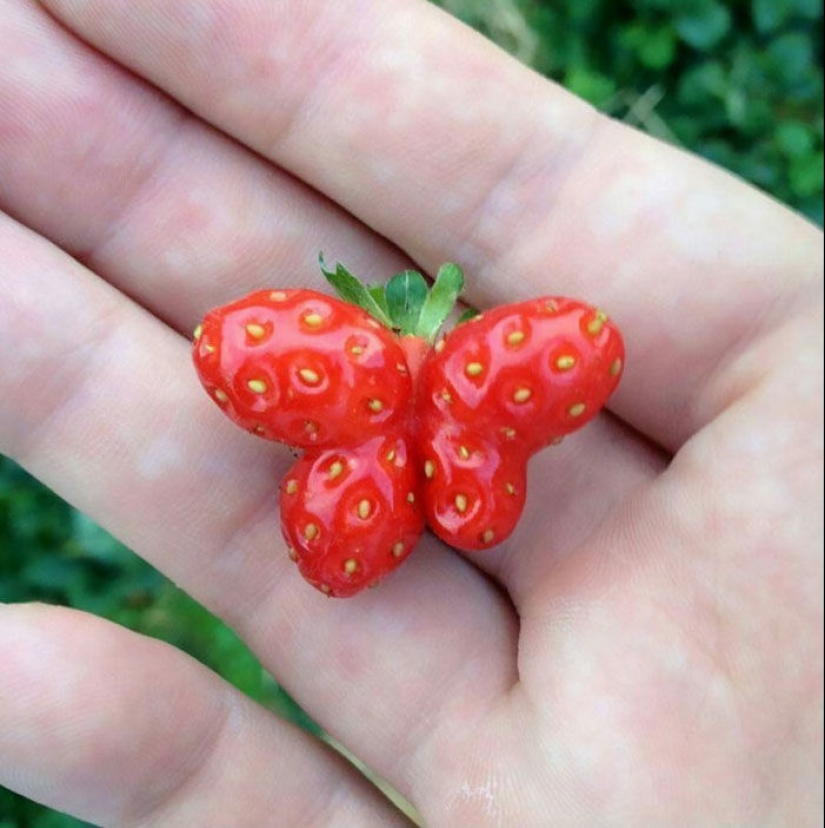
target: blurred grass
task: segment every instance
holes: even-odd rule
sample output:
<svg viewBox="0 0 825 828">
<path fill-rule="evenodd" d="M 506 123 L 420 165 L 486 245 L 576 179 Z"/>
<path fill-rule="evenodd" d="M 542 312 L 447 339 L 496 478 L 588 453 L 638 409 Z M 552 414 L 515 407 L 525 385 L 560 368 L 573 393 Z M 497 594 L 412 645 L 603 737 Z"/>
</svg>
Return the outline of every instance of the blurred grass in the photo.
<svg viewBox="0 0 825 828">
<path fill-rule="evenodd" d="M 726 167 L 822 225 L 823 221 L 823 10 L 821 0 L 635 0 L 568 0 L 564 2 L 541 2 L 537 0 L 441 0 L 444 7 L 500 43 L 516 56 L 609 114 Z"/>
<path fill-rule="evenodd" d="M 617 118 L 702 155 L 732 170 L 821 225 L 823 221 L 823 84 L 822 59 L 823 10 L 819 0 L 749 0 L 725 3 L 714 0 L 569 0 L 551 3 L 534 0 L 442 0 L 441 5 L 502 45 L 508 51 Z M 85 609 L 134 630 L 166 640 L 198 658 L 252 697 L 312 732 L 318 729 L 260 665 L 234 633 L 139 558 L 8 460 L 0 456 L 0 602 L 39 600 Z M 67 828 L 84 824 L 0 788 L 0 828 Z"/>
</svg>

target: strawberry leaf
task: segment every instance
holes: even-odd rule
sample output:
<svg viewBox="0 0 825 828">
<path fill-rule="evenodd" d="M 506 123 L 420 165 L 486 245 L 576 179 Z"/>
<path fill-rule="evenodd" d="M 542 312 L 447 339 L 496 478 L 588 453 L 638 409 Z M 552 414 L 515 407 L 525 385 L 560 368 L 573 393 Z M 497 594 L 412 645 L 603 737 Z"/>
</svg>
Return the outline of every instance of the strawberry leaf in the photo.
<svg viewBox="0 0 825 828">
<path fill-rule="evenodd" d="M 368 285 L 367 289 L 374 302 L 379 306 L 390 322 L 392 321 L 392 317 L 390 311 L 387 301 L 385 286 L 380 284 L 376 284 L 372 285 Z"/>
<path fill-rule="evenodd" d="M 342 264 L 338 262 L 334 270 L 330 270 L 324 261 L 323 254 L 319 254 L 319 265 L 324 276 L 342 299 L 365 310 L 387 327 L 403 335 L 415 335 L 433 343 L 440 329 L 453 310 L 464 285 L 464 276 L 460 266 L 450 263 L 442 265 L 431 288 L 422 274 L 413 270 L 406 270 L 393 276 L 386 285 L 365 285 Z"/>
<path fill-rule="evenodd" d="M 377 300 L 372 291 L 368 288 L 341 263 L 337 263 L 334 271 L 328 270 L 322 254 L 319 254 L 319 265 L 323 274 L 342 299 L 362 308 L 387 327 L 392 327 L 391 321 L 386 311 L 386 303 L 382 300 Z"/>
<path fill-rule="evenodd" d="M 393 322 L 393 326 L 403 334 L 415 334 L 423 305 L 427 299 L 428 287 L 426 280 L 418 271 L 406 270 L 391 278 L 387 284 L 385 292 L 390 317 Z"/>
<path fill-rule="evenodd" d="M 436 279 L 423 305 L 417 326 L 417 334 L 425 338 L 433 343 L 440 329 L 452 311 L 464 285 L 464 277 L 463 272 L 459 266 L 453 263 L 447 263 L 442 265 L 437 274 Z"/>
</svg>

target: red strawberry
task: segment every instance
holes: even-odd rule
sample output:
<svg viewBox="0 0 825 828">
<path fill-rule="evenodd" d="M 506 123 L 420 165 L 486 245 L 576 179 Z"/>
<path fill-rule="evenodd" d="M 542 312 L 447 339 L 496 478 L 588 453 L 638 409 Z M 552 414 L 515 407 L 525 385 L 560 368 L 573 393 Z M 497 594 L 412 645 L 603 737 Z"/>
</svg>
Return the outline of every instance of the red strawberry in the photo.
<svg viewBox="0 0 825 828">
<path fill-rule="evenodd" d="M 406 435 L 398 434 L 385 437 L 376 437 L 357 447 L 307 452 L 291 469 L 281 486 L 281 527 L 292 556 L 306 580 L 328 594 L 343 597 L 354 594 L 365 586 L 373 584 L 403 561 L 411 551 L 423 530 L 419 483 L 416 464 L 410 455 Z"/>
<path fill-rule="evenodd" d="M 203 386 L 225 413 L 245 430 L 307 451 L 289 473 L 281 491 L 282 528 L 290 550 L 308 581 L 329 595 L 350 595 L 401 564 L 423 530 L 422 504 L 407 435 L 413 385 L 402 346 L 392 332 L 358 307 L 309 290 L 260 291 L 208 314 L 197 330 L 192 354 Z"/>
<path fill-rule="evenodd" d="M 596 415 L 619 383 L 624 352 L 621 336 L 604 314 L 580 302 L 558 297 L 548 297 L 494 309 L 453 330 L 426 361 L 420 378 L 417 437 L 425 470 L 425 504 L 428 526 L 449 544 L 464 550 L 482 549 L 501 542 L 512 533 L 524 504 L 525 464 L 532 454 L 585 424 Z"/>
<path fill-rule="evenodd" d="M 526 465 L 532 454 L 592 419 L 618 384 L 624 355 L 621 336 L 603 313 L 574 300 L 550 297 L 498 308 L 457 327 L 435 349 L 431 346 L 463 286 L 463 274 L 455 265 L 444 265 L 430 291 L 421 275 L 410 270 L 397 275 L 383 288 L 363 286 L 340 264 L 334 273 L 324 270 L 325 275 L 349 304 L 309 290 L 260 291 L 208 314 L 195 335 L 194 360 L 204 387 L 229 417 L 249 431 L 305 450 L 281 484 L 281 528 L 291 554 L 307 581 L 329 595 L 348 596 L 373 583 L 404 561 L 427 523 L 445 542 L 467 551 L 491 547 L 509 536 L 521 515 L 526 495 Z"/>
<path fill-rule="evenodd" d="M 394 335 L 362 309 L 323 294 L 307 290 L 260 291 L 209 313 L 196 332 L 194 358 L 202 383 L 223 411 L 238 425 L 261 436 L 303 448 L 354 445 L 396 426 L 407 418 L 412 385 L 403 350 Z"/>
</svg>

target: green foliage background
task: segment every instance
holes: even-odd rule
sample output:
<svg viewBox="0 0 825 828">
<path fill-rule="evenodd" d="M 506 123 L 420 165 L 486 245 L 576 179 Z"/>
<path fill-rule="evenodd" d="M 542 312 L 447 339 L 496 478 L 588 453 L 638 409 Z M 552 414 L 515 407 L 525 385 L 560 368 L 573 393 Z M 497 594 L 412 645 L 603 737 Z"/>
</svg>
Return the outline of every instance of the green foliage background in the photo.
<svg viewBox="0 0 825 828">
<path fill-rule="evenodd" d="M 441 5 L 501 44 L 504 48 L 613 116 L 698 153 L 734 171 L 821 224 L 823 220 L 823 88 L 822 55 L 823 12 L 820 0 L 640 0 L 631 4 L 620 0 L 442 0 Z M 74 510 L 7 459 L 0 456 L 0 602 L 40 600 L 82 608 L 149 635 L 165 639 L 200 659 L 254 698 L 311 730 L 316 728 L 230 630 L 83 515 Z M 0 828 L 67 828 L 84 824 L 0 788 Z"/>
<path fill-rule="evenodd" d="M 821 0 L 638 0 L 631 3 L 624 0 L 445 0 L 440 4 L 502 44 L 509 51 L 611 115 L 697 153 L 737 173 L 822 225 L 823 221 L 823 12 Z"/>
</svg>

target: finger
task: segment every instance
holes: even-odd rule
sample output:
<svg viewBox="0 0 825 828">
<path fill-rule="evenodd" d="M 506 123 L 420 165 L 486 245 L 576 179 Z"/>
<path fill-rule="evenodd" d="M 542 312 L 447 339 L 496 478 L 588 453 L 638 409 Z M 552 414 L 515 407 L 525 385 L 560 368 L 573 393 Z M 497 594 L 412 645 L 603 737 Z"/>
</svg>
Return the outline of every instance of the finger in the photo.
<svg viewBox="0 0 825 828">
<path fill-rule="evenodd" d="M 302 582 L 278 532 L 277 504 L 278 484 L 292 458 L 287 451 L 239 431 L 205 400 L 190 364 L 189 344 L 57 249 L 7 219 L 0 224 L 0 344 L 0 448 L 82 509 L 239 631 L 268 668 L 318 722 L 378 772 L 409 791 L 413 776 L 428 777 L 428 766 L 416 764 L 417 748 L 431 736 L 431 722 L 440 717 L 462 723 L 477 716 L 514 682 L 516 621 L 510 603 L 475 569 L 428 538 L 401 570 L 378 588 L 351 600 L 329 600 Z"/>
<path fill-rule="evenodd" d="M 261 286 L 301 285 L 323 281 L 315 263 L 320 250 L 344 261 L 368 278 L 377 280 L 408 265 L 408 259 L 315 192 L 189 114 L 162 94 L 78 40 L 34 2 L 0 1 L 0 208 L 56 242 L 178 329 L 190 331 L 205 310 Z"/>
<path fill-rule="evenodd" d="M 819 290 L 818 231 L 707 164 L 597 116 L 579 101 L 525 69 L 427 3 L 404 0 L 358 3 L 213 3 L 207 12 L 200 3 L 105 3 L 88 0 L 46 0 L 45 5 L 78 32 L 212 122 L 311 183 L 430 268 L 448 256 L 466 265 L 476 283 L 469 296 L 480 305 L 539 292 L 575 293 L 604 305 L 626 331 L 629 366 L 613 408 L 640 430 L 673 449 L 720 411 L 735 390 L 735 376 L 714 377 L 758 334 L 775 325 Z"/>
<path fill-rule="evenodd" d="M 38 605 L 0 606 L 0 654 L 4 679 L 0 686 L 0 783 L 45 804 L 101 825 L 158 825 L 273 824 L 273 813 L 279 825 L 325 825 L 344 814 L 356 825 L 409 825 L 408 821 L 345 761 L 311 736 L 265 711 L 189 657 L 169 646 L 76 611 Z"/>
</svg>

